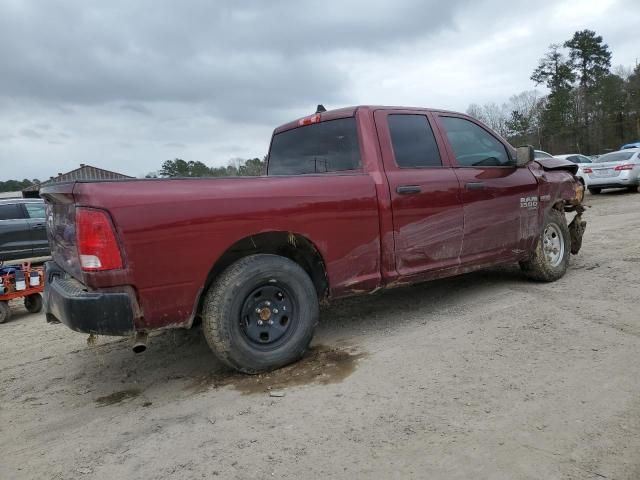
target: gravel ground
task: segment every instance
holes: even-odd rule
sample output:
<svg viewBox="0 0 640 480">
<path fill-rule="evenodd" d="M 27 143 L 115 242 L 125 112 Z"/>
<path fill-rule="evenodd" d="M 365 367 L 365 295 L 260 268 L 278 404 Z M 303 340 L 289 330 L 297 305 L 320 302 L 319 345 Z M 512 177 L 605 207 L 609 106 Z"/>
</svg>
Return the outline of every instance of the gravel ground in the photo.
<svg viewBox="0 0 640 480">
<path fill-rule="evenodd" d="M 209 352 L 199 329 L 167 332 L 153 336 L 146 354 L 134 356 L 127 341 L 102 337 L 90 346 L 86 337 L 59 325 L 46 325 L 43 315 L 29 315 L 17 304 L 12 321 L 0 327 L 0 479 L 141 478 L 261 478 L 598 479 L 639 479 L 640 475 L 640 318 L 638 311 L 640 261 L 640 194 L 607 193 L 587 197 L 589 225 L 581 254 L 573 258 L 567 276 L 552 285 L 525 281 L 516 268 L 502 268 L 340 302 L 323 310 L 314 348 L 304 361 L 267 376 L 244 377 L 226 371 Z"/>
</svg>

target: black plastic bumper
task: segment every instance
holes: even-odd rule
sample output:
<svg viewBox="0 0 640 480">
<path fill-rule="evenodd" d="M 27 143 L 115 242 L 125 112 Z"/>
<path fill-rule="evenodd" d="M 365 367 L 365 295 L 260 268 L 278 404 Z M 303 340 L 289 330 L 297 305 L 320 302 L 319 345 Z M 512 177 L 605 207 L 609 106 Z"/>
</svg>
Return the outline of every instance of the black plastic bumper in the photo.
<svg viewBox="0 0 640 480">
<path fill-rule="evenodd" d="M 81 283 L 69 276 L 54 262 L 46 262 L 45 267 L 44 305 L 47 321 L 52 322 L 61 322 L 75 331 L 103 335 L 126 336 L 135 333 L 133 300 L 127 292 L 109 292 L 91 291 Z"/>
</svg>

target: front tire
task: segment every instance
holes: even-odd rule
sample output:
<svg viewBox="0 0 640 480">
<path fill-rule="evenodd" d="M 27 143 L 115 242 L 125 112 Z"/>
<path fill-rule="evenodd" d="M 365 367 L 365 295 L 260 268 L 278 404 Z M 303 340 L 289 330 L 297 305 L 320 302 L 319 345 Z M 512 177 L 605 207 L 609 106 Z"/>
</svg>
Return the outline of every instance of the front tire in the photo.
<svg viewBox="0 0 640 480">
<path fill-rule="evenodd" d="M 638 193 L 640 190 L 640 186 L 631 186 L 626 189 L 631 193 Z"/>
<path fill-rule="evenodd" d="M 275 255 L 259 254 L 240 259 L 225 270 L 214 283 L 206 294 L 203 310 L 203 328 L 206 339 L 214 354 L 227 365 L 242 372 L 252 374 L 278 368 L 299 360 L 305 353 L 312 339 L 319 317 L 319 305 L 317 292 L 309 276 L 298 264 L 287 258 Z"/>
<path fill-rule="evenodd" d="M 553 209 L 546 214 L 541 234 L 535 249 L 531 258 L 520 263 L 521 268 L 529 278 L 539 281 L 549 282 L 554 281 L 564 276 L 568 267 L 571 246 L 570 243 L 570 234 L 564 213 Z"/>
<path fill-rule="evenodd" d="M 597 187 L 590 187 L 588 189 L 591 194 L 596 195 L 601 193 L 602 189 Z"/>
</svg>

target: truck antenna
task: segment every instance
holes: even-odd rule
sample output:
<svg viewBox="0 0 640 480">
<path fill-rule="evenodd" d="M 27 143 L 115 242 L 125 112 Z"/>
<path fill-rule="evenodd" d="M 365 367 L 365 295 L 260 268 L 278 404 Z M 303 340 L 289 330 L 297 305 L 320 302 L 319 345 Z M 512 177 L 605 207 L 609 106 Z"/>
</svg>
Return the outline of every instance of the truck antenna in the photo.
<svg viewBox="0 0 640 480">
<path fill-rule="evenodd" d="M 320 113 L 325 112 L 327 111 L 325 107 L 321 104 L 318 104 L 317 107 L 316 114 Z"/>
</svg>

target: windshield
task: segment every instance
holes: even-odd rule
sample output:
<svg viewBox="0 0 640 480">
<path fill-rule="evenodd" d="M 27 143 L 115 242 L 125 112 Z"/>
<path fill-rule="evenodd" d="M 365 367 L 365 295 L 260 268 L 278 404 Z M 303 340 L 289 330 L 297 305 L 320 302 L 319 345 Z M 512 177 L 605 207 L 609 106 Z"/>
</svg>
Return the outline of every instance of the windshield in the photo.
<svg viewBox="0 0 640 480">
<path fill-rule="evenodd" d="M 554 158 L 553 156 L 547 153 L 542 151 L 537 150 L 535 151 L 534 152 L 534 158 L 537 159 L 550 158 Z"/>
<path fill-rule="evenodd" d="M 634 156 L 635 152 L 631 151 L 622 151 L 618 152 L 614 152 L 600 156 L 595 162 L 600 163 L 612 162 L 625 161 L 630 159 Z"/>
</svg>

